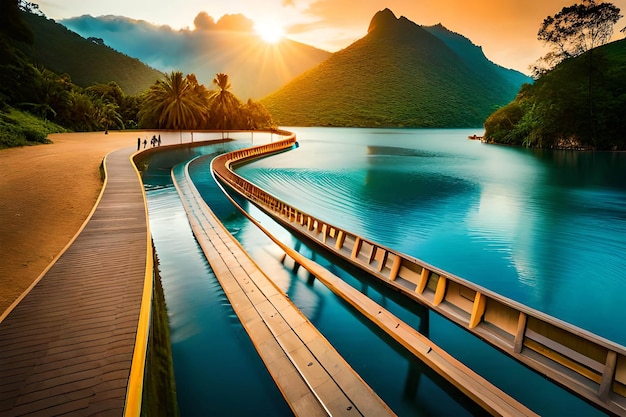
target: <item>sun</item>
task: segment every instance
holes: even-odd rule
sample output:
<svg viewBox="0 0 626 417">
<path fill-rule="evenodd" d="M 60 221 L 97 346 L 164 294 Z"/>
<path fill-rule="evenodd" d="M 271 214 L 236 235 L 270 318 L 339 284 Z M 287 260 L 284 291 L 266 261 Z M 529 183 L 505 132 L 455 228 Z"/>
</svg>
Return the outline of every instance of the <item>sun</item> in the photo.
<svg viewBox="0 0 626 417">
<path fill-rule="evenodd" d="M 273 22 L 256 22 L 254 28 L 255 31 L 259 37 L 263 40 L 268 43 L 276 43 L 280 41 L 283 37 L 285 33 L 283 27 L 279 23 Z"/>
</svg>

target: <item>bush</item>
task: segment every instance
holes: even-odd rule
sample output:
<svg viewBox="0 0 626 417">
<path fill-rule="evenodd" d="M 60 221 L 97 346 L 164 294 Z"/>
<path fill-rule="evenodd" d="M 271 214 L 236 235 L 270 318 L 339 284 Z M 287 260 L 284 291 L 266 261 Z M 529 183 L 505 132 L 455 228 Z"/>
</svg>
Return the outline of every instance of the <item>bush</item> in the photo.
<svg viewBox="0 0 626 417">
<path fill-rule="evenodd" d="M 27 146 L 37 144 L 52 143 L 47 138 L 49 133 L 64 132 L 67 130 L 51 122 L 42 120 L 28 113 L 10 108 L 0 112 L 0 149 L 19 146 Z"/>
</svg>

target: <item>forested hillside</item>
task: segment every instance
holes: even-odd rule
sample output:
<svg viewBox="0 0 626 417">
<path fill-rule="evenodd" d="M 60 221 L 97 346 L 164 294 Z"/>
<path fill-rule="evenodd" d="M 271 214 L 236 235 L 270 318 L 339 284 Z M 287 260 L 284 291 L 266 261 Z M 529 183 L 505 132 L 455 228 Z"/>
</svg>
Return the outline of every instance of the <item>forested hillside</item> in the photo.
<svg viewBox="0 0 626 417">
<path fill-rule="evenodd" d="M 108 83 L 112 81 L 118 84 L 126 94 L 133 95 L 144 91 L 158 79 L 163 78 L 163 73 L 147 66 L 137 59 L 130 57 L 108 47 L 99 39 L 94 38 L 86 39 L 45 17 L 30 13 L 22 12 L 22 17 L 25 24 L 33 33 L 34 41 L 32 45 L 24 48 L 24 52 L 37 64 L 47 68 L 59 74 L 69 74 L 72 82 L 82 87 L 87 87 L 96 83 Z"/>
<path fill-rule="evenodd" d="M 84 39 L 49 20 L 38 11 L 37 5 L 17 0 L 7 0 L 0 3 L 0 148 L 45 143 L 49 133 L 67 130 L 88 131 L 135 128 L 158 129 L 257 129 L 274 127 L 271 117 L 262 105 L 251 100 L 242 103 L 230 90 L 232 86 L 227 74 L 219 73 L 211 80 L 216 89 L 210 89 L 201 84 L 193 73 L 185 75 L 180 71 L 162 74 L 104 45 L 97 39 Z"/>
<path fill-rule="evenodd" d="M 626 149 L 626 136 L 624 132 L 626 124 L 626 40 L 621 40 L 591 50 L 575 58 L 567 59 L 550 71 L 542 76 L 532 85 L 527 85 L 522 88 L 514 101 L 493 113 L 485 122 L 485 137 L 490 142 L 536 147 L 580 149 Z"/>
<path fill-rule="evenodd" d="M 372 20 L 367 35 L 279 90 L 261 100 L 280 125 L 302 125 L 424 127 L 479 127 L 495 108 L 511 101 L 522 84 L 531 80 L 519 73 L 497 66 L 486 59 L 481 50 L 466 39 L 441 27 L 426 29 L 402 17 L 398 18 L 388 9 L 376 14 Z"/>
</svg>

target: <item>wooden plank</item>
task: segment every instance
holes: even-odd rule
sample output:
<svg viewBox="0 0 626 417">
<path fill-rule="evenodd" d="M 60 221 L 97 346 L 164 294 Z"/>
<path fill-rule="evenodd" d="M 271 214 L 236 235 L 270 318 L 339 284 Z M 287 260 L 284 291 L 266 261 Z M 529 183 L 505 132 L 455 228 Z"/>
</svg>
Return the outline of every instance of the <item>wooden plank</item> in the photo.
<svg viewBox="0 0 626 417">
<path fill-rule="evenodd" d="M 75 413 L 84 415 L 124 413 L 127 388 L 135 344 L 149 255 L 147 216 L 142 185 L 130 160 L 134 148 L 126 148 L 109 154 L 105 160 L 107 179 L 95 209 L 80 232 L 49 269 L 13 308 L 0 324 L 0 415 L 15 415 L 34 413 L 40 416 L 53 416 L 65 413 Z"/>
<path fill-rule="evenodd" d="M 258 222 L 242 210 L 255 225 L 261 229 L 293 259 L 320 280 L 334 292 L 352 305 L 454 385 L 488 411 L 495 415 L 534 415 L 533 412 L 500 390 L 456 360 L 408 325 L 402 322 L 376 303 L 316 263 L 290 248 L 274 237 Z M 447 278 L 440 274 L 435 293 L 435 304 L 441 303 L 446 296 Z M 485 300 L 481 293 L 474 301 L 474 324 L 477 325 L 484 311 Z M 393 253 L 394 259 L 388 280 L 395 279 L 401 267 L 401 257 Z M 337 250 L 343 245 L 344 231 L 337 229 L 338 237 L 333 249 Z M 347 257 L 352 259 L 356 257 L 360 240 L 357 236 L 353 249 Z M 424 273 L 424 268 L 420 275 L 420 283 L 424 286 L 427 280 L 428 272 Z M 341 371 L 329 366 L 330 372 L 334 375 L 340 375 Z M 310 349 L 314 349 L 317 342 L 314 338 L 308 345 Z M 352 383 L 347 383 L 345 388 L 352 387 Z M 221 177 L 227 179 L 229 175 L 225 174 Z M 318 357 L 323 357 L 323 349 Z M 220 166 L 213 163 L 214 169 Z M 302 355 L 305 351 L 297 350 Z M 387 262 L 380 262 L 383 266 Z M 331 227 L 331 233 L 335 230 Z M 325 230 L 329 227 L 324 225 Z M 333 400 L 331 404 L 336 404 Z"/>
<path fill-rule="evenodd" d="M 590 362 L 581 354 L 560 344 L 557 339 L 553 340 L 546 338 L 543 345 L 525 336 L 526 321 L 535 320 L 557 329 L 563 333 L 579 337 L 585 351 L 605 351 L 606 355 L 614 354 L 618 357 L 626 357 L 626 348 L 613 342 L 518 303 L 425 263 L 419 260 L 383 247 L 329 223 L 321 222 L 320 228 L 325 231 L 321 243 L 324 248 L 371 274 L 420 303 L 436 311 L 473 334 L 502 350 L 516 360 L 547 376 L 552 380 L 564 385 L 575 394 L 612 413 L 626 415 L 626 390 L 621 382 L 613 384 L 606 382 L 599 394 L 597 389 L 590 390 L 588 386 L 607 380 L 607 376 L 600 378 L 605 361 L 604 357 L 589 357 Z M 345 235 L 377 249 L 367 264 L 346 249 L 340 241 Z M 403 269 L 396 274 L 398 256 L 409 264 L 423 267 L 418 286 L 407 285 L 413 279 L 402 277 Z M 272 211 L 270 206 L 259 205 L 259 208 L 285 226 L 309 237 L 320 244 L 320 239 L 305 228 L 284 221 L 278 213 Z M 216 161 L 213 165 L 214 173 L 225 180 L 246 183 L 244 179 Z M 480 293 L 469 313 L 464 293 Z M 562 364 L 580 376 L 573 378 L 558 369 Z M 279 202 L 284 211 L 298 210 L 283 202 Z M 449 282 L 452 289 L 458 289 L 458 296 L 447 291 Z M 523 350 L 523 346 L 532 347 L 533 352 Z M 545 347 L 555 343 L 555 349 Z M 275 199 L 269 194 L 266 199 Z M 244 198 L 251 197 L 242 192 Z M 433 274 L 434 279 L 427 279 Z M 374 265 L 372 259 L 379 264 Z"/>
<path fill-rule="evenodd" d="M 192 225 L 193 231 L 235 311 L 280 390 L 296 415 L 370 415 L 375 416 L 394 415 L 384 402 L 356 374 L 335 350 L 282 292 L 278 289 L 220 223 L 185 178 L 173 178 L 188 216 L 195 216 L 199 223 Z M 204 232 L 211 227 L 217 235 L 210 236 Z M 337 374 L 344 375 L 341 381 L 333 378 Z M 348 396 L 345 392 L 353 392 L 354 396 Z M 348 380 L 345 375 L 353 375 Z M 232 244 L 226 243 L 231 238 Z M 362 386 L 355 391 L 355 386 Z"/>
</svg>

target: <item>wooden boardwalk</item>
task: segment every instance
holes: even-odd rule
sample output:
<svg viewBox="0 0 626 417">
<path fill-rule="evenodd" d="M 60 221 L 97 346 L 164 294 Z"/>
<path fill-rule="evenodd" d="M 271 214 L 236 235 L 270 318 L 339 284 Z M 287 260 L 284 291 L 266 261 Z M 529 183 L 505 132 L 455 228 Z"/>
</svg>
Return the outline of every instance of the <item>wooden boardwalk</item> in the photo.
<svg viewBox="0 0 626 417">
<path fill-rule="evenodd" d="M 626 416 L 626 347 L 620 345 L 507 298 L 417 259 L 391 249 L 310 215 L 280 200 L 231 171 L 232 167 L 267 154 L 291 148 L 295 141 L 295 137 L 285 141 L 234 151 L 216 158 L 212 164 L 213 172 L 240 194 L 287 228 L 306 237 L 323 248 L 338 256 L 456 324 L 552 381 L 562 385 L 575 394 L 611 414 Z M 465 388 L 470 385 L 460 380 L 457 386 Z M 307 269 L 306 261 L 299 262 Z M 428 364 L 427 358 L 421 359 Z"/>
<path fill-rule="evenodd" d="M 140 392 L 143 363 L 132 371 L 140 375 L 137 382 L 128 387 L 133 354 L 142 354 L 143 324 L 138 330 L 140 310 L 144 318 L 148 313 L 145 308 L 146 294 L 149 308 L 151 289 L 152 259 L 143 186 L 129 158 L 135 148 L 125 148 L 109 154 L 105 160 L 107 180 L 95 209 L 75 239 L 29 291 L 9 309 L 0 323 L 0 416 L 110 415 L 120 416 L 138 404 L 127 405 L 127 393 Z"/>
<path fill-rule="evenodd" d="M 392 411 L 358 375 L 286 296 L 280 291 L 253 261 L 241 246 L 226 230 L 199 195 L 187 178 L 176 176 L 175 181 L 195 235 L 230 302 L 265 364 L 294 413 L 303 416 L 376 416 L 393 415 Z"/>
</svg>

